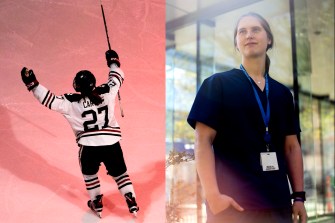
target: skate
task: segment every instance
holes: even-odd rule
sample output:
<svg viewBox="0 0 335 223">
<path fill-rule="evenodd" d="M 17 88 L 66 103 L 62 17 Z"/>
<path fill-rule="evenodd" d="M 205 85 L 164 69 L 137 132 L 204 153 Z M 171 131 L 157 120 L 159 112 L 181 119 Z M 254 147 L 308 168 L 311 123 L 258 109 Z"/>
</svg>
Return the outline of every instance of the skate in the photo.
<svg viewBox="0 0 335 223">
<path fill-rule="evenodd" d="M 133 214 L 136 218 L 137 214 L 138 210 L 139 212 L 139 207 L 137 205 L 135 198 L 133 197 L 131 192 L 129 192 L 124 195 L 129 209 L 129 212 Z"/>
<path fill-rule="evenodd" d="M 102 196 L 103 196 L 102 194 L 95 197 L 97 198 L 93 201 L 89 200 L 87 204 L 90 209 L 100 218 L 101 218 L 101 214 L 103 209 Z"/>
</svg>

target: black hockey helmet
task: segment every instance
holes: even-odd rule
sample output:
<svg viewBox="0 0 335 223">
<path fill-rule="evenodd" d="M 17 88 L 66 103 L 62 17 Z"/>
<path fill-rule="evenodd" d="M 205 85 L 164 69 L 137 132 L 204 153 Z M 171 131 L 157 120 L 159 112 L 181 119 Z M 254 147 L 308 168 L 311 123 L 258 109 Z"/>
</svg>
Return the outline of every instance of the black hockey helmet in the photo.
<svg viewBox="0 0 335 223">
<path fill-rule="evenodd" d="M 80 70 L 76 75 L 73 81 L 73 86 L 76 92 L 82 92 L 80 93 L 87 92 L 91 92 L 95 88 L 96 82 L 95 76 L 89 71 L 87 70 Z"/>
</svg>

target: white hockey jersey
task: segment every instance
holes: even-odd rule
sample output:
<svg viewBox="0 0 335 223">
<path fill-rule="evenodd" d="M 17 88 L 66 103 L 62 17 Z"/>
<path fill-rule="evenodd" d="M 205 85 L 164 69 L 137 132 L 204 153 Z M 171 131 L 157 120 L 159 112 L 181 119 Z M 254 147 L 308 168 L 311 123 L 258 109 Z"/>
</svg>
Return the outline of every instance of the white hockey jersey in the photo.
<svg viewBox="0 0 335 223">
<path fill-rule="evenodd" d="M 37 87 L 33 89 L 33 93 L 40 103 L 46 107 L 62 114 L 67 120 L 71 126 L 75 134 L 77 143 L 81 145 L 92 146 L 111 145 L 117 143 L 121 138 L 121 131 L 114 114 L 115 101 L 118 91 L 122 84 L 124 79 L 124 73 L 120 68 L 113 64 L 111 66 L 108 78 L 108 83 L 96 87 L 96 92 L 102 97 L 103 101 L 100 105 L 95 105 L 86 97 L 82 99 L 80 94 L 65 94 L 60 96 L 56 96 L 40 83 Z"/>
</svg>

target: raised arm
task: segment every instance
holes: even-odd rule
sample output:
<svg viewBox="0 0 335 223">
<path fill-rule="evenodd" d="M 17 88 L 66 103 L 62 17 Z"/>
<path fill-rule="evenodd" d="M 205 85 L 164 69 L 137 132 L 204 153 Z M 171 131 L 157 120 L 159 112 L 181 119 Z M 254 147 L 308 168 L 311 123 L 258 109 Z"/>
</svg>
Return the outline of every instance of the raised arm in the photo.
<svg viewBox="0 0 335 223">
<path fill-rule="evenodd" d="M 48 89 L 42 85 L 38 82 L 33 70 L 32 70 L 25 67 L 21 70 L 21 77 L 28 90 L 33 92 L 34 97 L 44 106 L 47 108 L 64 114 L 68 112 L 68 102 L 69 101 L 65 100 L 64 96 L 57 96 Z M 77 95 L 73 95 L 72 98 L 79 96 Z"/>
<path fill-rule="evenodd" d="M 111 88 L 112 86 L 114 90 L 118 90 L 121 87 L 124 80 L 124 74 L 120 67 L 121 65 L 118 54 L 113 50 L 107 50 L 105 54 L 106 56 L 107 65 L 110 69 L 109 73 L 108 84 Z"/>
</svg>

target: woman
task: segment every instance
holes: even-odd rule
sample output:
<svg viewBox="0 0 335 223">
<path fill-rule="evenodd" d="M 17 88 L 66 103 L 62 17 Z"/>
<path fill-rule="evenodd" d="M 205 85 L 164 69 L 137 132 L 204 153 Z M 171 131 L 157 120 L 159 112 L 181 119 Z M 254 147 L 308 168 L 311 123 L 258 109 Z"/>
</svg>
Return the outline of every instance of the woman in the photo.
<svg viewBox="0 0 335 223">
<path fill-rule="evenodd" d="M 196 137 L 195 150 L 196 167 L 205 195 L 207 203 L 207 222 L 254 223 L 281 223 L 292 222 L 292 213 L 294 222 L 300 221 L 305 223 L 308 217 L 304 206 L 305 196 L 303 189 L 303 168 L 301 148 L 297 139 L 300 129 L 295 119 L 294 112 L 293 98 L 288 88 L 271 78 L 268 73 L 270 61 L 266 51 L 273 47 L 274 39 L 270 27 L 266 20 L 256 13 L 249 13 L 240 17 L 237 23 L 234 34 L 234 43 L 237 50 L 241 53 L 242 61 L 240 68 L 221 73 L 215 74 L 205 80 L 198 92 L 187 121 L 195 130 Z M 287 177 L 288 176 L 293 192 L 291 196 Z M 291 198 L 294 200 L 291 208 Z"/>
<path fill-rule="evenodd" d="M 121 131 L 114 114 L 115 98 L 124 80 L 124 75 L 121 69 L 118 54 L 112 50 L 107 50 L 106 55 L 107 65 L 110 69 L 107 83 L 100 86 L 96 87 L 96 80 L 94 76 L 90 71 L 86 70 L 79 71 L 76 75 L 73 81 L 73 87 L 78 94 L 65 94 L 61 96 L 56 96 L 38 82 L 33 71 L 24 67 L 21 72 L 22 79 L 29 91 L 33 91 L 34 95 L 41 104 L 50 109 L 59 112 L 67 119 L 75 134 L 79 148 L 79 159 L 81 170 L 90 199 L 88 205 L 100 218 L 103 209 L 102 196 L 100 189 L 100 182 L 97 174 L 101 163 L 105 165 L 109 175 L 113 177 L 121 194 L 124 196 L 130 212 L 135 215 L 139 209 L 136 202 L 134 189 L 128 174 L 121 147 L 119 142 L 121 139 Z"/>
</svg>

